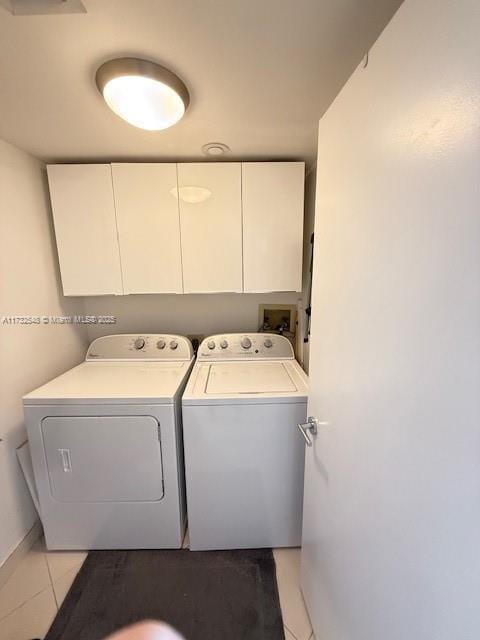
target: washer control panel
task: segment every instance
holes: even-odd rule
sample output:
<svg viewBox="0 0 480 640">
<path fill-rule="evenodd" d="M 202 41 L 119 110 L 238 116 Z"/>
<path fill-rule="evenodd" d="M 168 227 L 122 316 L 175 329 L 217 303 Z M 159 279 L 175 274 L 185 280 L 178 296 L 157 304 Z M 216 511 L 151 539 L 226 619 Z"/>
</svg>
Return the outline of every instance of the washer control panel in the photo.
<svg viewBox="0 0 480 640">
<path fill-rule="evenodd" d="M 199 361 L 206 360 L 241 360 L 250 359 L 254 360 L 259 359 L 294 359 L 294 355 L 293 348 L 289 340 L 283 336 L 277 334 L 261 333 L 248 333 L 244 334 L 221 334 L 208 337 L 200 344 L 197 357 Z"/>
<path fill-rule="evenodd" d="M 93 341 L 87 351 L 86 360 L 110 360 L 114 359 L 149 360 L 190 360 L 193 356 L 193 348 L 189 339 L 182 336 L 166 334 L 123 334 L 119 335 L 104 336 Z"/>
</svg>

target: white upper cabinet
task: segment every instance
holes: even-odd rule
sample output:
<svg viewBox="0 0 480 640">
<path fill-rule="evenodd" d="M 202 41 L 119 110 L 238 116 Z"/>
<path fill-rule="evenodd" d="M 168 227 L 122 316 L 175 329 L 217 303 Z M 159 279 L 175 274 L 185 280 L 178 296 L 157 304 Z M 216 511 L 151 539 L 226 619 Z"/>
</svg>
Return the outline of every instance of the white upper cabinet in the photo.
<svg viewBox="0 0 480 640">
<path fill-rule="evenodd" d="M 124 163 L 112 165 L 113 188 L 115 201 L 123 279 L 124 293 L 183 293 L 179 214 L 176 189 L 177 185 L 177 171 L 176 164 L 162 163 L 151 164 L 145 163 Z"/>
<path fill-rule="evenodd" d="M 302 275 L 304 164 L 299 162 L 271 162 L 231 163 L 205 162 L 180 164 L 166 163 L 130 163 L 86 165 L 49 165 L 48 174 L 56 236 L 64 294 L 82 296 L 108 294 L 254 292 L 301 291 Z"/>
<path fill-rule="evenodd" d="M 304 162 L 253 162 L 242 164 L 243 236 L 244 292 L 302 291 L 302 258 L 304 202 Z"/>
<path fill-rule="evenodd" d="M 227 292 L 242 292 L 242 221 L 241 198 L 241 163 L 193 163 L 178 165 L 178 180 L 184 290 L 185 293 Z"/>
<path fill-rule="evenodd" d="M 123 293 L 110 165 L 105 163 L 96 165 L 50 165 L 47 170 L 48 174 L 57 246 L 64 294 L 74 296 Z"/>
</svg>

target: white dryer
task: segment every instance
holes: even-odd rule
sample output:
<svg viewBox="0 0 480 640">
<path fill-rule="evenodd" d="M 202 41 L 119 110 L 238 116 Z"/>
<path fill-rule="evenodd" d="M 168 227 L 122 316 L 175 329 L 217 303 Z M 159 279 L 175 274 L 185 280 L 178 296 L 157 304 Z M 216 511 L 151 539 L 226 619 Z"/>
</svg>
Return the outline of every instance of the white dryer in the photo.
<svg viewBox="0 0 480 640">
<path fill-rule="evenodd" d="M 86 361 L 25 396 L 23 400 L 32 459 L 47 547 L 51 549 L 181 548 L 185 525 L 184 474 L 180 399 L 193 362 L 191 341 L 178 335 L 149 335 L 117 335 L 102 337 L 92 342 L 87 352 Z"/>
<path fill-rule="evenodd" d="M 304 443 L 296 424 L 305 422 L 307 407 L 307 376 L 296 361 L 290 342 L 283 336 L 262 333 L 218 335 L 205 339 L 200 346 L 197 359 L 182 399 L 190 549 L 196 550 L 299 546 L 301 541 L 304 463 Z"/>
</svg>

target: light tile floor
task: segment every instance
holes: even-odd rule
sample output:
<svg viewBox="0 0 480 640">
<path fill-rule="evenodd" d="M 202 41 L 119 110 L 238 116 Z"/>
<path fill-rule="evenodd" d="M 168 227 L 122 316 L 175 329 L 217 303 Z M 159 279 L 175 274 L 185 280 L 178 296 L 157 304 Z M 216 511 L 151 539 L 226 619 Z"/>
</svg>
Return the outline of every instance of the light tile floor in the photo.
<svg viewBox="0 0 480 640">
<path fill-rule="evenodd" d="M 44 637 L 52 622 L 87 554 L 86 552 L 46 552 L 43 539 L 38 541 L 24 558 L 8 581 L 0 590 L 0 640 L 30 640 Z"/>
<path fill-rule="evenodd" d="M 300 548 L 284 548 L 274 550 L 274 556 L 276 564 L 277 580 L 279 594 L 286 640 L 313 640 L 313 633 L 312 628 L 305 605 L 300 587 Z"/>
<path fill-rule="evenodd" d="M 30 640 L 44 637 L 65 597 L 87 554 L 82 552 L 46 552 L 43 540 L 39 540 L 22 561 L 8 581 L 0 590 L 0 640 Z M 312 628 L 304 604 L 299 585 L 299 571 L 300 549 L 276 549 L 274 553 L 277 569 L 277 579 L 285 631 L 285 640 L 313 640 Z M 188 545 L 188 537 L 184 545 Z"/>
</svg>

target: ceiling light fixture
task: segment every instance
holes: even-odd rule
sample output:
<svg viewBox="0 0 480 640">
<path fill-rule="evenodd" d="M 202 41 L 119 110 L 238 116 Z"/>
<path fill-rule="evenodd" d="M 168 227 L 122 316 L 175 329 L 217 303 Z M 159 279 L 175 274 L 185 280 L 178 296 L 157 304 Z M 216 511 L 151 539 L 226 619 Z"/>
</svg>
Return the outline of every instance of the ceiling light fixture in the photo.
<svg viewBox="0 0 480 640">
<path fill-rule="evenodd" d="M 230 148 L 226 144 L 218 142 L 212 142 L 206 144 L 202 146 L 202 152 L 206 155 L 216 157 L 224 155 L 230 151 Z"/>
<path fill-rule="evenodd" d="M 106 62 L 99 67 L 96 74 L 96 83 L 108 106 L 119 116 L 130 124 L 143 129 L 153 131 L 165 129 L 177 123 L 183 116 L 189 104 L 190 98 L 187 87 L 179 77 L 159 64 L 146 60 L 134 58 L 118 58 Z"/>
</svg>

